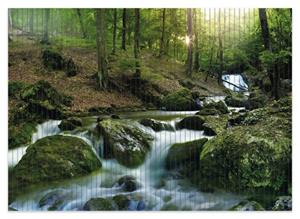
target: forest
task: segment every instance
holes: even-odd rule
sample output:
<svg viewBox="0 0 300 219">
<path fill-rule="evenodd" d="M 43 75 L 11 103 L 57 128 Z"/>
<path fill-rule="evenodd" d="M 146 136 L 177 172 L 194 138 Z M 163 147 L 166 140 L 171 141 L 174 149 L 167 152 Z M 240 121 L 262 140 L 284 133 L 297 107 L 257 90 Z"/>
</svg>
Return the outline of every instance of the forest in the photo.
<svg viewBox="0 0 300 219">
<path fill-rule="evenodd" d="M 213 210 L 240 211 L 279 211 L 292 210 L 292 8 L 278 8 L 113 8 L 107 9 L 15 8 L 8 10 L 8 91 L 9 99 L 8 138 L 9 211 L 18 211 L 190 211 Z"/>
</svg>

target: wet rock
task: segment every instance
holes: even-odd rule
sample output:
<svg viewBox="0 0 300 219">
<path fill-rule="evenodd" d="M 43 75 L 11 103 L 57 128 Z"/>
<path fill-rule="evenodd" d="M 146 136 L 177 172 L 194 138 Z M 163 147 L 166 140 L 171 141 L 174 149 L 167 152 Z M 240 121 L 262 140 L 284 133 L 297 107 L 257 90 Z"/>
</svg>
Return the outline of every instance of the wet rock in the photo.
<svg viewBox="0 0 300 219">
<path fill-rule="evenodd" d="M 120 116 L 115 114 L 112 114 L 111 117 L 113 119 L 120 119 Z"/>
<path fill-rule="evenodd" d="M 56 135 L 43 138 L 28 147 L 26 153 L 12 171 L 12 180 L 14 184 L 10 186 L 23 189 L 27 186 L 57 180 L 68 179 L 74 177 L 83 176 L 101 168 L 101 163 L 89 145 L 79 138 L 67 136 Z"/>
<path fill-rule="evenodd" d="M 169 124 L 164 123 L 156 120 L 152 119 L 145 118 L 145 119 L 140 120 L 140 124 L 144 125 L 144 126 L 152 128 L 156 132 L 165 130 L 174 131 L 174 128 Z"/>
<path fill-rule="evenodd" d="M 292 197 L 290 196 L 281 196 L 279 197 L 278 197 L 272 209 L 272 210 L 277 211 L 288 211 L 292 210 Z"/>
<path fill-rule="evenodd" d="M 224 103 L 225 102 L 221 101 L 216 102 L 212 101 L 212 102 L 205 104 L 204 105 L 197 113 L 197 115 L 204 115 L 202 116 L 211 115 L 225 114 L 229 113 L 229 111 L 227 107 Z"/>
<path fill-rule="evenodd" d="M 77 127 L 81 127 L 82 125 L 82 120 L 80 118 L 76 117 L 70 117 L 70 118 L 62 120 L 60 124 L 58 126 L 61 130 L 65 131 L 69 130 L 73 130 L 77 128 Z"/>
<path fill-rule="evenodd" d="M 105 211 L 118 210 L 116 205 L 111 199 L 107 198 L 93 198 L 86 202 L 83 208 L 83 210 L 90 211 Z"/>
<path fill-rule="evenodd" d="M 9 147 L 10 149 L 14 148 L 31 143 L 31 139 L 32 135 L 36 130 L 37 123 L 31 122 L 26 122 L 28 123 L 23 123 L 17 126 L 11 125 L 9 127 Z"/>
<path fill-rule="evenodd" d="M 59 190 L 55 190 L 55 191 L 50 192 L 45 195 L 40 199 L 39 203 L 39 207 L 42 207 L 47 206 L 47 209 L 50 210 L 60 210 L 65 201 L 65 200 L 67 197 L 67 195 L 63 194 L 63 192 Z"/>
<path fill-rule="evenodd" d="M 103 135 L 104 143 L 104 157 L 112 157 L 116 159 L 119 163 L 127 167 L 133 168 L 138 166 L 142 164 L 146 156 L 150 149 L 150 145 L 149 142 L 154 139 L 152 136 L 144 132 L 137 127 L 131 124 L 126 123 L 123 121 L 117 120 L 107 119 L 98 123 L 98 128 L 99 132 Z"/>
<path fill-rule="evenodd" d="M 219 116 L 206 116 L 205 118 L 205 122 L 203 125 L 204 135 L 211 136 L 213 136 L 219 134 L 224 131 L 227 127 L 228 116 L 226 115 L 221 115 Z"/>
<path fill-rule="evenodd" d="M 176 128 L 181 129 L 185 129 L 183 128 L 194 130 L 203 130 L 203 125 L 205 121 L 206 120 L 202 117 L 197 115 L 193 116 L 190 116 L 186 117 L 176 124 Z"/>
<path fill-rule="evenodd" d="M 197 107 L 193 99 L 191 91 L 185 88 L 179 90 L 164 97 L 162 101 L 162 106 L 163 106 L 167 109 L 165 110 L 174 111 L 196 110 L 197 108 Z"/>
<path fill-rule="evenodd" d="M 136 190 L 141 186 L 137 181 L 135 177 L 128 175 L 121 177 L 118 181 L 118 185 L 122 187 L 124 191 L 131 192 Z"/>
<path fill-rule="evenodd" d="M 127 196 L 123 195 L 117 195 L 112 198 L 112 199 L 116 204 L 118 206 L 118 210 L 128 210 L 129 204 L 130 204 L 130 200 Z"/>
<path fill-rule="evenodd" d="M 241 202 L 237 205 L 231 208 L 231 210 L 236 211 L 263 211 L 265 210 L 259 203 L 254 201 L 250 201 L 246 200 Z"/>
<path fill-rule="evenodd" d="M 163 205 L 163 207 L 159 210 L 166 211 L 176 211 L 180 210 L 178 206 L 172 203 L 167 204 Z"/>
<path fill-rule="evenodd" d="M 190 163 L 195 163 L 196 165 L 199 161 L 199 155 L 202 149 L 204 144 L 206 143 L 208 139 L 207 138 L 203 138 L 201 139 L 187 142 L 183 143 L 179 143 L 173 144 L 170 148 L 166 158 L 165 164 L 167 169 L 176 169 L 183 166 L 190 166 Z"/>
</svg>

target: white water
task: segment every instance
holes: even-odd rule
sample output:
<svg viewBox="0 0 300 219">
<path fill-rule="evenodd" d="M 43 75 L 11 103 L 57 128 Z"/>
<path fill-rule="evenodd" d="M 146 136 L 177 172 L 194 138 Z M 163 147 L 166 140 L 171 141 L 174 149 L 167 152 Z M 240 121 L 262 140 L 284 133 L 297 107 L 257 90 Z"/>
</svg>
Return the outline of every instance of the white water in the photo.
<svg viewBox="0 0 300 219">
<path fill-rule="evenodd" d="M 138 124 L 133 120 L 128 120 L 154 136 L 155 140 L 152 142 L 151 151 L 148 155 L 143 165 L 135 169 L 130 169 L 123 166 L 113 159 L 106 160 L 101 158 L 102 166 L 101 171 L 81 178 L 57 183 L 45 184 L 42 188 L 38 188 L 19 197 L 9 206 L 19 210 L 26 211 L 47 210 L 48 206 L 40 207 L 38 203 L 43 196 L 52 192 L 59 195 L 63 202 L 57 210 L 81 210 L 83 206 L 90 198 L 97 197 L 111 197 L 118 194 L 128 194 L 132 199 L 130 206 L 133 210 L 137 207 L 138 200 L 143 200 L 146 206 L 146 210 L 160 210 L 165 204 L 174 204 L 183 210 L 189 210 L 228 209 L 239 202 L 242 198 L 235 195 L 226 193 L 203 193 L 189 185 L 186 181 L 175 176 L 164 169 L 164 161 L 170 146 L 175 143 L 185 142 L 205 137 L 203 131 L 183 130 L 155 132 Z M 37 133 L 34 134 L 32 141 L 34 142 L 40 138 L 59 133 L 58 125 L 60 121 L 50 121 L 39 126 Z M 141 185 L 139 189 L 133 192 L 125 192 L 116 183 L 119 178 L 126 175 L 134 175 Z M 103 144 L 102 138 L 97 139 L 86 131 L 78 133 L 68 134 L 82 139 L 94 148 L 96 153 L 101 157 Z M 167 122 L 174 126 L 178 118 Z M 158 186 L 163 179 L 165 184 Z M 15 164 L 19 161 L 15 160 L 11 163 Z M 20 153 L 25 153 L 23 149 Z"/>
<path fill-rule="evenodd" d="M 230 85 L 229 83 L 223 82 L 223 83 L 225 87 L 234 91 L 247 91 L 248 90 L 248 86 L 245 82 L 243 78 L 240 74 L 228 74 L 226 75 L 222 75 L 222 79 L 231 83 Z M 239 86 L 237 87 L 233 85 L 232 84 Z M 241 90 L 239 87 L 244 88 Z"/>
</svg>

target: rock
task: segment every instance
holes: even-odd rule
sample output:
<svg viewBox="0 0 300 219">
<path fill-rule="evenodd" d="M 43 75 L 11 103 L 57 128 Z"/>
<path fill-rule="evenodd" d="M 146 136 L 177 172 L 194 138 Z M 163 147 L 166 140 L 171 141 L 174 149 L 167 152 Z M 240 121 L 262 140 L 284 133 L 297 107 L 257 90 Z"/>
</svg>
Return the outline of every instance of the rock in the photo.
<svg viewBox="0 0 300 219">
<path fill-rule="evenodd" d="M 126 175 L 122 177 L 118 180 L 118 185 L 122 187 L 124 191 L 131 192 L 136 190 L 141 186 L 137 181 L 135 177 L 128 175 Z"/>
<path fill-rule="evenodd" d="M 278 197 L 272 209 L 274 211 L 288 211 L 292 210 L 292 197 L 290 196 L 282 196 Z"/>
<path fill-rule="evenodd" d="M 60 54 L 56 51 L 48 49 L 42 51 L 42 58 L 44 66 L 52 70 L 62 70 L 64 67 L 64 60 L 61 54 Z"/>
<path fill-rule="evenodd" d="M 113 119 L 120 119 L 120 116 L 116 115 L 117 114 L 112 114 L 111 117 Z"/>
<path fill-rule="evenodd" d="M 101 168 L 101 163 L 89 145 L 82 140 L 75 137 L 55 135 L 43 138 L 28 147 L 26 153 L 12 171 L 12 181 L 15 187 L 11 189 L 20 188 L 24 188 L 28 186 L 45 182 L 50 182 L 56 180 L 68 179 L 71 178 L 85 175 Z"/>
<path fill-rule="evenodd" d="M 205 118 L 205 122 L 203 125 L 204 135 L 211 136 L 213 136 L 219 134 L 225 130 L 227 126 L 228 116 L 226 115 L 222 115 L 220 116 L 206 116 Z"/>
<path fill-rule="evenodd" d="M 67 197 L 67 195 L 63 194 L 63 191 L 59 190 L 55 190 L 53 191 L 52 191 L 43 196 L 39 202 L 39 207 L 42 207 L 47 206 L 47 210 L 61 210 L 62 205 L 64 204 L 65 200 Z"/>
<path fill-rule="evenodd" d="M 184 88 L 173 93 L 169 94 L 163 98 L 162 102 L 162 106 L 166 107 L 166 110 L 171 111 L 178 111 L 193 110 L 197 109 L 197 107 L 193 99 L 192 94 L 188 89 Z"/>
<path fill-rule="evenodd" d="M 167 204 L 163 205 L 163 207 L 159 210 L 166 211 L 176 211 L 180 210 L 178 206 L 172 203 Z"/>
<path fill-rule="evenodd" d="M 239 94 L 233 94 L 230 96 L 226 96 L 225 101 L 225 103 L 228 105 L 226 106 L 237 107 L 245 107 L 247 103 L 247 99 L 243 94 L 237 93 Z"/>
<path fill-rule="evenodd" d="M 93 198 L 86 202 L 83 208 L 83 210 L 90 211 L 103 211 L 118 210 L 116 205 L 111 199 L 105 198 Z"/>
<path fill-rule="evenodd" d="M 146 209 L 146 205 L 144 201 L 142 200 L 138 202 L 136 210 L 141 211 L 141 210 L 145 210 Z"/>
<path fill-rule="evenodd" d="M 130 200 L 127 196 L 123 195 L 117 195 L 112 198 L 112 199 L 116 204 L 118 206 L 118 210 L 128 210 L 129 204 L 130 204 Z"/>
<path fill-rule="evenodd" d="M 241 125 L 235 126 L 222 132 L 205 144 L 201 153 L 199 165 L 200 165 L 198 177 L 195 181 L 199 183 L 200 189 L 206 189 L 208 186 L 216 188 L 220 188 L 232 191 L 253 191 L 258 192 L 266 190 L 274 192 L 287 191 L 291 181 L 291 115 L 289 111 L 291 106 L 288 106 L 288 100 L 275 103 L 279 106 L 270 105 L 266 107 L 251 111 L 246 116 Z"/>
<path fill-rule="evenodd" d="M 245 109 L 251 110 L 259 108 L 264 107 L 268 101 L 268 97 L 259 91 L 257 90 L 250 93 L 249 98 L 245 106 L 247 108 Z"/>
<path fill-rule="evenodd" d="M 263 211 L 265 210 L 260 204 L 255 201 L 250 201 L 246 200 L 241 202 L 237 205 L 231 208 L 230 210 L 237 211 Z"/>
<path fill-rule="evenodd" d="M 117 120 L 107 119 L 98 123 L 98 129 L 103 136 L 104 142 L 104 157 L 110 157 L 114 158 L 121 164 L 127 167 L 133 168 L 138 166 L 142 164 L 146 156 L 150 149 L 149 141 L 153 140 L 153 137 L 139 129 L 139 128 L 131 124 L 126 123 L 123 121 Z"/>
<path fill-rule="evenodd" d="M 11 125 L 9 127 L 9 149 L 15 148 L 23 145 L 24 146 L 30 143 L 31 143 L 31 139 L 34 132 L 36 132 L 36 128 L 37 124 L 32 122 L 26 122 L 28 123 L 23 123 L 19 125 L 15 126 Z"/>
<path fill-rule="evenodd" d="M 22 93 L 23 89 L 24 89 L 28 86 L 23 82 L 15 81 L 9 81 L 8 88 L 8 92 L 9 98 L 13 98 L 18 99 L 20 98 L 20 94 Z"/>
<path fill-rule="evenodd" d="M 73 60 L 73 59 L 70 58 L 64 61 L 64 68 L 66 72 L 66 74 L 68 77 L 72 77 L 77 75 L 78 69 Z"/>
<path fill-rule="evenodd" d="M 205 121 L 204 118 L 197 115 L 193 115 L 195 116 L 190 116 L 186 117 L 176 124 L 176 127 L 179 129 L 185 129 L 183 128 L 194 130 L 203 130 L 203 125 Z"/>
<path fill-rule="evenodd" d="M 174 128 L 169 124 L 164 123 L 153 119 L 145 118 L 139 121 L 141 122 L 138 122 L 144 126 L 152 128 L 156 132 L 165 130 L 174 131 Z"/>
<path fill-rule="evenodd" d="M 201 139 L 187 142 L 183 143 L 179 143 L 173 144 L 170 148 L 165 161 L 166 167 L 168 169 L 175 169 L 183 165 L 189 165 L 190 163 L 194 163 L 198 164 L 199 160 L 199 155 L 202 149 L 204 144 L 206 143 L 208 139 L 207 138 L 203 138 Z"/>
<path fill-rule="evenodd" d="M 76 117 L 70 117 L 70 118 L 62 120 L 60 124 L 57 126 L 61 129 L 60 130 L 66 131 L 69 130 L 73 130 L 77 128 L 77 127 L 81 127 L 82 125 L 82 120 L 80 118 Z"/>
<path fill-rule="evenodd" d="M 223 101 L 213 102 L 212 100 L 212 102 L 204 104 L 204 106 L 200 109 L 198 113 L 195 114 L 200 115 L 204 115 L 202 116 L 208 115 L 212 115 L 225 114 L 229 113 L 229 111 L 227 107 L 224 103 Z"/>
</svg>

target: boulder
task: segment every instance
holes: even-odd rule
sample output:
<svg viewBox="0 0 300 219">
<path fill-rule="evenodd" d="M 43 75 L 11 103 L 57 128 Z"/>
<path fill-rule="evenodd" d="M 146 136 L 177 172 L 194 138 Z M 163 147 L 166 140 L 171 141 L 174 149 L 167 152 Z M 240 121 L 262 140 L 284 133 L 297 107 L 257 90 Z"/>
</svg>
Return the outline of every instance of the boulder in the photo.
<svg viewBox="0 0 300 219">
<path fill-rule="evenodd" d="M 139 184 L 134 176 L 126 175 L 122 177 L 118 180 L 118 185 L 122 187 L 124 191 L 131 192 L 137 190 L 141 185 Z"/>
<path fill-rule="evenodd" d="M 64 66 L 66 74 L 68 77 L 72 77 L 77 75 L 78 69 L 73 60 L 73 59 L 70 58 L 64 61 Z"/>
<path fill-rule="evenodd" d="M 189 116 L 184 118 L 176 124 L 176 128 L 180 129 L 184 129 L 199 130 L 203 130 L 203 124 L 205 123 L 205 119 L 203 117 L 196 115 L 192 116 Z"/>
<path fill-rule="evenodd" d="M 277 211 L 291 211 L 292 209 L 292 197 L 290 196 L 281 196 L 279 197 L 278 197 L 272 209 L 272 210 Z"/>
<path fill-rule="evenodd" d="M 193 99 L 191 91 L 185 88 L 183 88 L 173 93 L 169 94 L 163 98 L 162 102 L 162 106 L 163 106 L 169 111 L 180 111 L 191 110 L 195 110 L 198 108 L 197 107 Z"/>
<path fill-rule="evenodd" d="M 62 70 L 64 67 L 64 59 L 61 54 L 54 50 L 48 49 L 46 49 L 42 51 L 42 58 L 44 66 L 51 70 Z"/>
<path fill-rule="evenodd" d="M 206 143 L 208 139 L 207 138 L 203 138 L 201 139 L 187 142 L 183 143 L 177 143 L 172 145 L 169 150 L 165 161 L 166 167 L 168 169 L 174 169 L 178 168 L 182 166 L 188 166 L 192 163 L 198 164 L 199 162 L 199 155 L 202 149 L 204 144 Z"/>
<path fill-rule="evenodd" d="M 139 121 L 141 122 L 138 122 L 144 126 L 152 128 L 153 130 L 157 132 L 160 131 L 166 130 L 170 131 L 174 131 L 174 127 L 173 129 L 172 125 L 155 120 L 153 119 L 145 118 Z"/>
<path fill-rule="evenodd" d="M 235 93 L 229 96 L 226 96 L 225 100 L 224 100 L 227 105 L 227 106 L 234 107 L 245 107 L 247 103 L 247 97 L 240 93 L 236 94 Z"/>
<path fill-rule="evenodd" d="M 93 198 L 86 202 L 83 208 L 83 210 L 90 211 L 106 211 L 117 210 L 117 206 L 116 205 L 111 199 L 107 198 Z"/>
<path fill-rule="evenodd" d="M 255 201 L 250 201 L 246 200 L 244 201 L 243 201 L 238 204 L 230 209 L 230 210 L 237 211 L 263 211 L 265 210 L 259 203 Z"/>
<path fill-rule="evenodd" d="M 125 123 L 125 121 L 109 119 L 104 120 L 99 122 L 97 127 L 103 137 L 104 141 L 104 157 L 109 158 L 109 157 L 114 158 L 121 164 L 127 167 L 133 168 L 138 166 L 142 164 L 146 156 L 150 149 L 150 145 L 149 142 L 154 139 L 151 135 L 144 132 L 137 127 L 131 124 Z"/>
<path fill-rule="evenodd" d="M 224 131 L 227 127 L 228 117 L 227 115 L 222 115 L 218 116 L 206 116 L 205 118 L 205 122 L 203 125 L 204 135 L 211 136 L 217 135 Z"/>
<path fill-rule="evenodd" d="M 43 208 L 47 207 L 47 210 L 61 210 L 61 209 L 65 203 L 65 202 L 68 197 L 68 195 L 64 194 L 62 190 L 55 190 L 46 194 L 40 199 L 39 203 L 39 207 Z"/>
<path fill-rule="evenodd" d="M 85 175 L 101 168 L 101 163 L 89 145 L 82 140 L 76 137 L 55 135 L 43 138 L 37 141 L 26 149 L 26 153 L 12 171 L 12 177 L 11 182 L 13 182 L 11 186 L 16 186 L 13 188 L 19 188 L 23 189 L 31 185 L 58 180 L 62 180 Z"/>
<path fill-rule="evenodd" d="M 247 108 L 245 109 L 251 110 L 264 107 L 268 101 L 268 97 L 260 91 L 258 90 L 254 90 L 256 91 L 251 92 L 249 96 L 249 98 L 245 106 Z"/>
<path fill-rule="evenodd" d="M 216 102 L 212 101 L 213 102 L 206 103 L 197 113 L 197 115 L 204 115 L 202 116 L 211 115 L 225 114 L 229 113 L 229 111 L 227 107 L 224 103 L 225 102 L 221 101 Z"/>
<path fill-rule="evenodd" d="M 80 118 L 76 117 L 70 117 L 70 118 L 62 120 L 60 124 L 57 126 L 61 129 L 60 130 L 66 131 L 69 130 L 73 130 L 77 128 L 77 127 L 81 127 L 82 125 L 82 120 Z"/>
<path fill-rule="evenodd" d="M 15 81 L 9 81 L 8 88 L 8 92 L 9 98 L 12 98 L 19 99 L 23 89 L 24 89 L 28 86 L 23 82 Z"/>
<path fill-rule="evenodd" d="M 128 197 L 124 195 L 117 195 L 112 198 L 112 199 L 116 204 L 118 206 L 118 210 L 128 210 L 129 204 L 130 204 L 130 200 L 129 197 Z"/>
<path fill-rule="evenodd" d="M 36 128 L 37 124 L 32 122 L 26 122 L 28 123 L 23 123 L 19 125 L 16 126 L 12 125 L 9 126 L 9 149 L 15 148 L 23 145 L 24 146 L 31 143 L 31 139 L 34 132 L 36 132 Z"/>
</svg>

